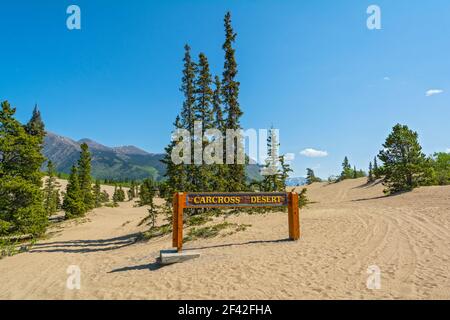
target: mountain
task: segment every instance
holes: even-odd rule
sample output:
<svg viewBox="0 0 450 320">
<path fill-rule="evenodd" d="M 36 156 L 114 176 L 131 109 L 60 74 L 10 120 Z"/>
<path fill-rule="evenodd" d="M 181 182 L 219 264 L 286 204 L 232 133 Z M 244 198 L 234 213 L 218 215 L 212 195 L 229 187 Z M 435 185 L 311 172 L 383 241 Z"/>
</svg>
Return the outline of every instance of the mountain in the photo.
<svg viewBox="0 0 450 320">
<path fill-rule="evenodd" d="M 70 173 L 71 166 L 77 162 L 81 148 L 80 147 L 81 143 L 86 143 L 89 147 L 92 157 L 92 175 L 96 178 L 100 179 L 131 180 L 140 180 L 149 177 L 158 180 L 162 178 L 165 171 L 165 166 L 159 161 L 163 158 L 163 154 L 152 154 L 133 146 L 128 146 L 113 148 L 104 145 L 89 139 L 84 139 L 77 141 L 52 133 L 47 133 L 44 142 L 43 154 L 54 163 L 58 172 Z"/>
<path fill-rule="evenodd" d="M 291 177 L 293 178 L 288 178 L 286 182 L 287 186 L 299 186 L 306 185 L 307 181 L 306 182 L 306 178 L 302 177 Z"/>
<path fill-rule="evenodd" d="M 112 179 L 121 181 L 132 180 L 141 180 L 150 177 L 156 180 L 161 180 L 165 172 L 165 166 L 161 161 L 165 154 L 157 154 L 149 153 L 134 146 L 108 147 L 90 139 L 82 139 L 78 141 L 52 133 L 48 132 L 44 140 L 44 145 L 43 152 L 44 156 L 52 161 L 57 171 L 65 173 L 70 173 L 71 167 L 77 163 L 82 143 L 86 143 L 89 147 L 92 157 L 92 174 L 95 179 Z M 248 165 L 246 171 L 248 179 L 253 180 L 260 180 L 259 165 Z"/>
</svg>

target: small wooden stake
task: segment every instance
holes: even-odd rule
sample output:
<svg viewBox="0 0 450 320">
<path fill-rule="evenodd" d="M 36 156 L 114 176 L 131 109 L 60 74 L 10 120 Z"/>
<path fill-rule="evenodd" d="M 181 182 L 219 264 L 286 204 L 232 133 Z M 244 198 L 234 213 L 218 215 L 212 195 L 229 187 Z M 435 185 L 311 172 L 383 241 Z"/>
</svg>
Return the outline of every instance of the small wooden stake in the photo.
<svg viewBox="0 0 450 320">
<path fill-rule="evenodd" d="M 176 214 L 177 218 L 176 221 L 177 226 L 176 228 L 177 234 L 177 238 L 176 247 L 179 253 L 180 252 L 182 251 L 183 239 L 183 213 L 185 206 L 185 194 L 183 193 L 177 193 L 177 210 Z"/>
<path fill-rule="evenodd" d="M 294 192 L 290 192 L 288 195 L 288 214 L 289 234 L 289 238 L 292 240 L 296 240 L 300 239 L 300 226 L 299 217 L 298 198 L 298 194 Z"/>
</svg>

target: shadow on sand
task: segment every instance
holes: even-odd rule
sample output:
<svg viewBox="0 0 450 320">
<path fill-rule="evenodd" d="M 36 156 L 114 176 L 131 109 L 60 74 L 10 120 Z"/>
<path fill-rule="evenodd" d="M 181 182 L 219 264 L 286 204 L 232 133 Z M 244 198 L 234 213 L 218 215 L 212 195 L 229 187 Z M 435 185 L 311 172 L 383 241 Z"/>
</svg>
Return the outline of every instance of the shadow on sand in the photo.
<svg viewBox="0 0 450 320">
<path fill-rule="evenodd" d="M 145 264 L 133 266 L 124 267 L 112 270 L 113 271 L 107 272 L 110 273 L 114 273 L 132 271 L 138 271 L 145 270 L 152 271 L 156 271 L 168 265 L 162 265 L 157 261 L 154 262 L 149 264 Z"/>
<path fill-rule="evenodd" d="M 35 244 L 30 252 L 32 253 L 47 252 L 78 253 L 100 252 L 105 251 L 109 251 L 119 249 L 133 244 L 137 242 L 141 233 L 134 233 L 127 235 L 108 239 L 88 240 L 83 240 L 61 241 L 41 243 Z"/>
<path fill-rule="evenodd" d="M 287 239 L 270 240 L 250 241 L 239 243 L 232 243 L 217 245 L 206 246 L 189 248 L 183 248 L 184 251 L 202 250 L 212 248 L 230 247 L 235 246 L 240 246 L 256 244 L 265 244 L 263 243 L 272 244 L 277 243 L 290 242 L 290 239 L 286 238 Z M 149 264 L 145 264 L 133 266 L 124 267 L 113 270 L 107 273 L 112 273 L 132 271 L 138 271 L 142 270 L 155 271 L 165 267 L 170 266 L 171 265 L 161 265 L 157 259 L 155 262 Z"/>
</svg>

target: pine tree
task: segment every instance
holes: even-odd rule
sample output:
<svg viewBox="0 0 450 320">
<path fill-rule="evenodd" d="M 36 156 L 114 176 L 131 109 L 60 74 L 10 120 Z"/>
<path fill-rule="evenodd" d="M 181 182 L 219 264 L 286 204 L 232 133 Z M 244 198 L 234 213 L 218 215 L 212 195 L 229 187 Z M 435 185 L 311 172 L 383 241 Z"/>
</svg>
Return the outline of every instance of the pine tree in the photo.
<svg viewBox="0 0 450 320">
<path fill-rule="evenodd" d="M 119 201 L 120 201 L 120 197 L 119 192 L 117 186 L 118 185 L 114 185 L 114 191 L 112 199 L 113 201 L 114 206 L 117 206 Z"/>
<path fill-rule="evenodd" d="M 353 179 L 359 178 L 358 177 L 358 172 L 356 168 L 356 166 L 354 166 L 353 173 Z"/>
<path fill-rule="evenodd" d="M 196 119 L 195 109 L 196 97 L 195 98 L 196 91 L 195 84 L 197 65 L 192 59 L 190 46 L 186 44 L 185 46 L 184 65 L 181 89 L 179 89 L 183 92 L 184 98 L 180 121 L 181 128 L 187 129 L 190 134 L 191 144 L 191 153 L 190 164 L 184 164 L 182 167 L 185 172 L 186 178 L 185 185 L 186 191 L 196 191 L 193 183 L 196 178 L 196 168 L 193 161 L 194 155 L 193 149 L 194 147 L 194 123 Z"/>
<path fill-rule="evenodd" d="M 80 190 L 80 185 L 78 175 L 78 171 L 76 166 L 72 166 L 71 172 L 69 178 L 63 203 L 62 207 L 66 214 L 66 219 L 69 219 L 77 217 L 83 216 L 86 211 L 85 205 L 83 199 L 83 194 L 81 188 Z"/>
<path fill-rule="evenodd" d="M 380 169 L 377 162 L 377 157 L 374 157 L 373 172 L 375 179 L 379 179 L 381 176 L 381 175 Z"/>
<path fill-rule="evenodd" d="M 124 202 L 125 200 L 125 193 L 121 185 L 118 190 L 118 198 L 119 202 Z"/>
<path fill-rule="evenodd" d="M 176 143 L 175 141 L 171 141 L 169 145 L 165 149 L 165 153 L 164 158 L 160 161 L 166 165 L 166 171 L 164 175 L 167 179 L 167 189 L 165 194 L 166 196 L 166 202 L 170 204 L 172 200 L 172 197 L 175 192 L 181 192 L 188 191 L 187 174 L 186 170 L 186 165 L 182 164 L 175 164 L 172 160 L 172 150 Z M 175 130 L 182 128 L 181 120 L 178 115 L 174 123 Z"/>
<path fill-rule="evenodd" d="M 385 175 L 383 183 L 387 187 L 386 192 L 393 193 L 412 190 L 414 188 L 423 184 L 426 184 L 430 174 L 430 168 L 429 163 L 426 158 L 418 141 L 418 133 L 409 129 L 407 125 L 396 124 L 383 145 L 384 149 L 380 151 L 378 157 L 383 163 L 383 171 Z"/>
<path fill-rule="evenodd" d="M 102 206 L 102 196 L 100 182 L 99 180 L 96 180 L 92 190 L 93 193 L 94 205 L 95 208 L 98 208 Z"/>
<path fill-rule="evenodd" d="M 107 191 L 105 190 L 103 190 L 100 195 L 100 201 L 101 203 L 105 203 L 109 202 L 109 195 Z"/>
<path fill-rule="evenodd" d="M 220 131 L 224 138 L 226 134 L 225 125 L 222 107 L 221 90 L 221 82 L 219 77 L 215 76 L 214 84 L 215 88 L 213 94 L 213 100 L 212 104 L 214 120 L 214 128 Z M 220 192 L 226 191 L 227 186 L 227 182 L 226 178 L 227 176 L 226 153 L 226 147 L 223 143 L 223 151 L 222 164 L 215 164 L 213 170 L 215 174 L 213 185 L 213 190 Z"/>
<path fill-rule="evenodd" d="M 133 181 L 131 181 L 130 188 L 128 194 L 129 200 L 133 200 L 136 196 L 136 183 L 133 179 Z"/>
<path fill-rule="evenodd" d="M 306 183 L 309 185 L 315 182 L 320 182 L 321 180 L 315 176 L 315 174 L 313 170 L 309 168 L 307 168 L 307 172 Z"/>
<path fill-rule="evenodd" d="M 154 198 L 156 195 L 156 189 L 154 188 L 148 188 L 146 191 L 146 200 L 147 204 L 149 207 L 148 212 L 148 216 L 143 219 L 140 223 L 139 225 L 141 225 L 148 221 L 151 228 L 152 229 L 155 227 L 157 215 L 158 214 L 157 207 L 154 202 Z M 147 181 L 150 182 L 151 184 L 151 181 Z"/>
<path fill-rule="evenodd" d="M 223 49 L 225 52 L 225 59 L 222 83 L 222 98 L 227 116 L 226 123 L 226 129 L 231 130 L 241 130 L 240 119 L 243 114 L 238 101 L 239 95 L 239 89 L 240 83 L 235 80 L 238 73 L 236 60 L 235 59 L 235 50 L 233 46 L 237 36 L 232 27 L 231 20 L 231 15 L 229 11 L 225 16 L 224 21 L 226 37 Z M 241 148 L 243 143 L 242 139 L 236 139 L 236 145 L 226 147 L 228 151 L 234 153 L 234 163 L 228 165 L 227 176 L 228 185 L 227 188 L 229 192 L 244 191 L 246 187 L 245 164 L 237 164 L 237 154 L 238 148 Z"/>
<path fill-rule="evenodd" d="M 46 172 L 47 177 L 45 182 L 44 191 L 44 207 L 46 212 L 48 216 L 50 216 L 57 212 L 58 208 L 59 198 L 59 193 L 57 189 L 57 184 L 54 167 L 52 161 L 49 160 L 47 164 L 47 174 Z"/>
<path fill-rule="evenodd" d="M 92 189 L 91 166 L 91 156 L 88 145 L 84 142 L 81 146 L 81 150 L 80 157 L 78 163 L 78 169 L 80 188 L 84 205 L 85 210 L 88 211 L 94 208 L 95 206 L 94 202 L 94 198 L 92 194 Z"/>
<path fill-rule="evenodd" d="M 37 104 L 36 104 L 33 111 L 32 116 L 28 123 L 25 125 L 25 129 L 27 133 L 34 136 L 38 136 L 42 138 L 45 136 L 45 126 L 43 121 L 42 120 L 41 114 L 38 108 Z"/>
<path fill-rule="evenodd" d="M 373 169 L 372 162 L 370 162 L 369 165 L 368 183 L 372 183 L 375 180 L 373 174 Z"/>
<path fill-rule="evenodd" d="M 194 108 L 195 112 L 195 119 L 202 122 L 202 136 L 195 139 L 201 139 L 202 145 L 202 149 L 203 151 L 209 142 L 205 134 L 206 130 L 214 128 L 213 110 L 212 112 L 213 95 L 214 93 L 211 88 L 212 80 L 209 68 L 208 58 L 202 53 L 199 54 L 199 62 L 197 68 L 197 77 L 195 83 L 196 103 Z M 204 192 L 213 191 L 213 183 L 214 177 L 213 166 L 206 164 L 203 159 L 202 164 L 197 166 L 195 174 L 195 180 L 192 182 L 196 190 Z"/>
<path fill-rule="evenodd" d="M 281 172 L 279 180 L 279 186 L 278 191 L 282 192 L 286 191 L 287 184 L 286 186 L 286 184 L 289 177 L 290 172 L 293 172 L 288 162 L 286 162 L 286 158 L 284 154 L 283 156 L 280 157 L 280 160 Z"/>
<path fill-rule="evenodd" d="M 273 127 L 268 131 L 267 146 L 267 150 L 268 156 L 265 161 L 265 165 L 263 170 L 263 174 L 264 178 L 262 184 L 264 191 L 268 192 L 272 192 L 277 191 L 278 187 L 280 184 L 279 180 L 281 172 L 279 166 L 279 160 L 280 158 L 278 154 L 279 146 L 278 138 Z"/>
<path fill-rule="evenodd" d="M 15 110 L 7 101 L 1 102 L 0 120 L 0 235 L 17 234 L 27 234 L 38 235 L 43 233 L 48 223 L 48 217 L 43 206 L 42 179 L 42 175 L 40 171 L 44 158 L 41 153 L 41 144 L 42 136 L 36 135 L 28 134 L 24 126 L 14 118 Z"/>
<path fill-rule="evenodd" d="M 155 195 L 156 185 L 154 181 L 149 178 L 144 180 L 140 187 L 139 198 L 138 204 L 141 206 L 150 205 L 152 202 Z"/>
<path fill-rule="evenodd" d="M 352 169 L 348 159 L 347 156 L 346 156 L 343 161 L 342 166 L 343 169 L 340 176 L 340 180 L 350 179 L 353 178 L 354 174 L 354 172 Z"/>
</svg>

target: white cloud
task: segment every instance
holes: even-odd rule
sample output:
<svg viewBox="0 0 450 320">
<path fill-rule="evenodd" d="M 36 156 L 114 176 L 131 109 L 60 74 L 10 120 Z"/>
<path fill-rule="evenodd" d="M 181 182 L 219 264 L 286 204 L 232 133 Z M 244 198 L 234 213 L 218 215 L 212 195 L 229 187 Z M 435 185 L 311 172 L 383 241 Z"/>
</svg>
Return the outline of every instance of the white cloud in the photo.
<svg viewBox="0 0 450 320">
<path fill-rule="evenodd" d="M 295 154 L 293 153 L 287 153 L 283 156 L 285 156 L 285 160 L 287 161 L 291 161 L 295 160 Z"/>
<path fill-rule="evenodd" d="M 390 81 L 391 79 L 391 78 L 387 76 L 383 78 L 385 81 Z"/>
<path fill-rule="evenodd" d="M 450 148 L 447 148 L 446 151 L 446 153 L 450 153 Z"/>
<path fill-rule="evenodd" d="M 317 150 L 311 148 L 307 148 L 307 149 L 301 151 L 300 154 L 306 157 L 315 158 L 326 157 L 328 156 L 328 152 L 327 151 L 323 151 Z"/>
<path fill-rule="evenodd" d="M 431 89 L 426 92 L 426 96 L 428 97 L 439 94 L 443 93 L 444 91 L 440 89 Z"/>
</svg>

